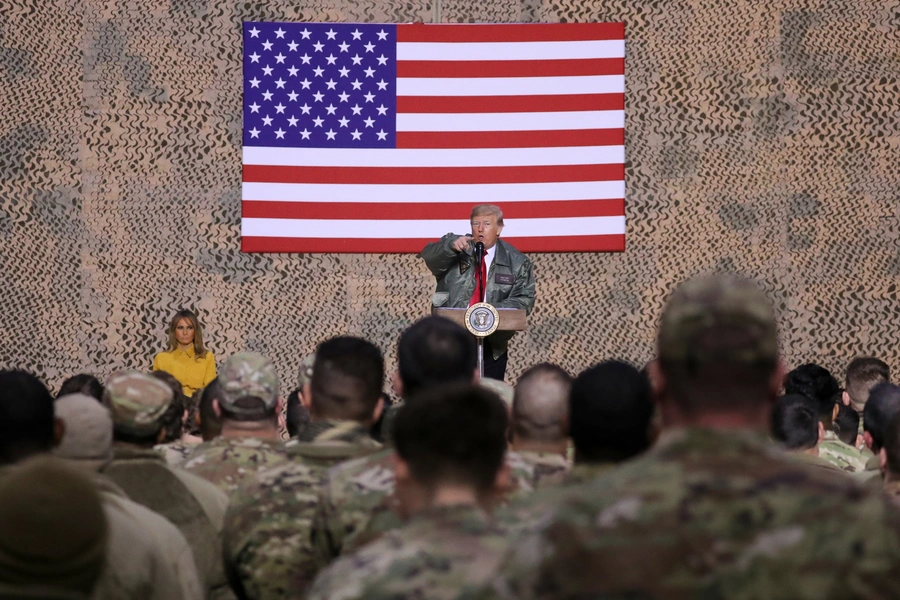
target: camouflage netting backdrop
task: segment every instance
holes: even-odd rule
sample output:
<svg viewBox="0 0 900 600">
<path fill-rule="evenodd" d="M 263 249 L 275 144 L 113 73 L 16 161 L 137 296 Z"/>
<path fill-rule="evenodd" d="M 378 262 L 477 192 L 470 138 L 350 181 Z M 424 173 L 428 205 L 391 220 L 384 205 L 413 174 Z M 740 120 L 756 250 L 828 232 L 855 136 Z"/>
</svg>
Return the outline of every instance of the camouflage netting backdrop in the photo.
<svg viewBox="0 0 900 600">
<path fill-rule="evenodd" d="M 0 0 L 0 367 L 19 366 L 37 372 L 56 390 L 66 376 L 82 371 L 105 375 L 121 367 L 150 368 L 153 355 L 164 347 L 166 321 L 180 306 L 199 310 L 209 346 L 220 360 L 244 348 L 272 356 L 287 387 L 295 383 L 300 359 L 326 337 L 341 333 L 365 336 L 383 348 L 393 369 L 397 333 L 428 311 L 433 282 L 423 263 L 412 255 L 249 255 L 240 253 L 241 20 L 398 22 L 439 18 L 447 22 L 625 21 L 627 30 L 627 251 L 620 254 L 533 254 L 539 295 L 528 332 L 511 343 L 510 380 L 536 361 L 552 360 L 575 372 L 603 358 L 620 357 L 638 363 L 648 360 L 661 307 L 673 284 L 692 274 L 713 270 L 739 272 L 761 279 L 781 314 L 783 352 L 789 365 L 814 360 L 842 375 L 844 364 L 860 352 L 879 355 L 900 371 L 898 283 L 900 279 L 900 84 L 900 2 L 893 0 L 718 0 L 484 0 L 327 1 L 292 2 Z"/>
</svg>

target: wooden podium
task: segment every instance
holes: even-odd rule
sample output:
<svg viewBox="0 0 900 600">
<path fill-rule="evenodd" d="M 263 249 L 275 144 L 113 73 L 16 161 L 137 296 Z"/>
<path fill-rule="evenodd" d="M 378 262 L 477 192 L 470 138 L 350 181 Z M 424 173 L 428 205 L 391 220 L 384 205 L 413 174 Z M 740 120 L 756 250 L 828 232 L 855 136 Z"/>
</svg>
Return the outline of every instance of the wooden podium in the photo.
<svg viewBox="0 0 900 600">
<path fill-rule="evenodd" d="M 526 313 L 525 309 L 503 308 L 497 308 L 485 303 L 480 303 L 472 308 L 459 308 L 433 307 L 431 315 L 446 318 L 457 323 L 465 328 L 476 337 L 478 348 L 478 367 L 479 377 L 483 377 L 484 360 L 483 353 L 484 338 L 497 331 L 524 331 L 526 327 Z M 492 323 L 487 330 L 482 330 L 472 317 L 471 310 L 479 306 L 489 306 L 491 314 L 496 315 L 496 323 Z M 468 313 L 470 318 L 466 319 Z"/>
</svg>

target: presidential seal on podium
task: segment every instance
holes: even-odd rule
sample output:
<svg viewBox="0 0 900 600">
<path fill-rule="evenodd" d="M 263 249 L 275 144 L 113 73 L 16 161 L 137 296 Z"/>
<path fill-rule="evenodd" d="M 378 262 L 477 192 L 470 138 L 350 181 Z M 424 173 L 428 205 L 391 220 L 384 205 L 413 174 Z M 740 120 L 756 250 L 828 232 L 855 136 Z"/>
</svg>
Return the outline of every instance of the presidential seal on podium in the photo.
<svg viewBox="0 0 900 600">
<path fill-rule="evenodd" d="M 500 320 L 498 310 L 492 305 L 485 302 L 481 302 L 475 304 L 468 308 L 465 315 L 465 324 L 468 331 L 473 335 L 480 338 L 487 337 L 496 331 L 499 325 Z"/>
</svg>

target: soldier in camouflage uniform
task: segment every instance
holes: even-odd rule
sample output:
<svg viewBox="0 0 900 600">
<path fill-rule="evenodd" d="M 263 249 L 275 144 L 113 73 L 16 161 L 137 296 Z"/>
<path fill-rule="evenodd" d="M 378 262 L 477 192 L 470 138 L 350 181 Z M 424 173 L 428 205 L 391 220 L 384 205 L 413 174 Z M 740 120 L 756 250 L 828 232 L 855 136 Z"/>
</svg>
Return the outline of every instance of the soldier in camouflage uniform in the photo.
<svg viewBox="0 0 900 600">
<path fill-rule="evenodd" d="M 900 506 L 900 414 L 893 418 L 885 429 L 884 436 L 884 445 L 876 458 L 879 460 L 879 467 L 883 475 L 883 490 Z"/>
<path fill-rule="evenodd" d="M 316 490 L 324 482 L 326 470 L 337 463 L 375 451 L 381 447 L 367 433 L 381 409 L 380 395 L 384 372 L 383 356 L 373 344 L 359 338 L 339 337 L 324 342 L 318 347 L 311 381 L 304 387 L 303 400 L 309 404 L 310 423 L 285 445 L 288 461 L 272 468 L 262 470 L 245 480 L 233 495 L 225 521 L 224 541 L 227 571 L 233 588 L 243 597 L 254 599 L 301 597 L 318 569 L 310 542 L 310 523 L 317 499 Z"/>
<path fill-rule="evenodd" d="M 213 409 L 222 417 L 221 435 L 196 447 L 184 463 L 183 468 L 210 481 L 228 494 L 234 492 L 244 478 L 260 470 L 274 466 L 287 461 L 278 426 L 277 415 L 279 408 L 279 378 L 271 360 L 255 352 L 241 352 L 227 359 L 218 377 L 221 388 L 220 398 L 214 401 Z"/>
<path fill-rule="evenodd" d="M 841 441 L 833 429 L 833 421 L 839 411 L 834 399 L 839 397 L 839 386 L 836 380 L 825 368 L 812 363 L 799 366 L 786 375 L 784 382 L 785 395 L 799 394 L 811 399 L 815 404 L 817 415 L 823 426 L 824 436 L 819 445 L 819 457 L 849 473 L 858 473 L 863 471 L 868 460 L 873 455 L 869 452 L 860 450 Z"/>
<path fill-rule="evenodd" d="M 327 564 L 345 549 L 352 547 L 357 536 L 367 541 L 403 523 L 395 511 L 393 464 L 394 450 L 384 449 L 376 453 L 338 466 L 328 471 L 326 482 L 321 488 L 313 524 L 312 538 L 321 564 Z M 398 346 L 398 369 L 394 379 L 394 391 L 408 402 L 414 400 L 417 394 L 432 387 L 457 382 L 473 382 L 477 375 L 477 348 L 473 337 L 461 326 L 449 320 L 438 317 L 428 317 L 419 320 L 401 334 Z M 403 412 L 401 406 L 396 413 Z"/>
<path fill-rule="evenodd" d="M 167 518 L 181 530 L 193 550 L 198 572 L 202 581 L 213 594 L 228 593 L 222 564 L 220 534 L 228 499 L 226 494 L 204 479 L 181 469 L 170 467 L 152 446 L 164 436 L 163 423 L 173 399 L 172 391 L 166 384 L 148 375 L 134 371 L 122 371 L 113 374 L 107 381 L 104 396 L 104 403 L 109 409 L 113 424 L 114 459 L 102 468 L 102 473 L 123 489 L 130 498 Z"/>
<path fill-rule="evenodd" d="M 467 596 L 467 592 L 483 584 L 495 569 L 505 546 L 505 534 L 490 521 L 491 496 L 498 493 L 498 481 L 502 476 L 508 411 L 495 394 L 473 384 L 457 384 L 425 392 L 398 414 L 395 426 L 397 496 L 401 511 L 410 516 L 409 522 L 369 545 L 339 559 L 320 574 L 307 598 L 326 600 L 417 598 L 449 599 Z"/>
<path fill-rule="evenodd" d="M 569 393 L 572 381 L 571 376 L 559 366 L 548 363 L 542 363 L 532 367 L 520 376 L 514 391 L 511 409 L 511 449 L 507 457 L 507 464 L 511 467 L 517 493 L 509 495 L 511 500 L 526 496 L 538 488 L 559 483 L 570 469 L 567 459 L 569 421 L 568 417 Z"/>
<path fill-rule="evenodd" d="M 709 276 L 687 281 L 675 291 L 662 315 L 658 337 L 661 383 L 657 396 L 663 411 L 664 433 L 654 447 L 643 456 L 601 477 L 569 489 L 537 527 L 514 540 L 501 569 L 481 598 L 783 598 L 800 599 L 898 597 L 900 587 L 900 512 L 879 492 L 867 491 L 851 478 L 791 460 L 766 439 L 771 407 L 780 386 L 774 313 L 764 294 L 749 281 L 727 276 Z"/>
</svg>

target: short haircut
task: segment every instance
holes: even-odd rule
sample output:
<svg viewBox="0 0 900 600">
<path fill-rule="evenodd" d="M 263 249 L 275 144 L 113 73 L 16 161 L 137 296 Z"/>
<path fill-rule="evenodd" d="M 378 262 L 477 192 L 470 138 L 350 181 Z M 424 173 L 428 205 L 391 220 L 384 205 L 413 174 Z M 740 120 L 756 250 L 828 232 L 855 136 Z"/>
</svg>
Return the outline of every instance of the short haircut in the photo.
<svg viewBox="0 0 900 600">
<path fill-rule="evenodd" d="M 622 461 L 641 453 L 650 446 L 650 427 L 654 411 L 648 378 L 635 368 L 621 361 L 611 360 L 590 367 L 577 376 L 572 385 L 570 396 L 570 433 L 578 461 L 589 462 Z"/>
<path fill-rule="evenodd" d="M 779 442 L 788 450 L 804 450 L 815 447 L 818 443 L 819 427 L 820 422 L 811 402 L 806 397 L 799 395 L 786 395 L 779 398 L 772 410 L 772 434 L 775 440 Z"/>
<path fill-rule="evenodd" d="M 515 387 L 512 408 L 512 430 L 517 437 L 526 441 L 550 443 L 558 442 L 567 439 L 568 429 L 569 396 L 572 384 L 572 378 L 562 367 L 549 363 L 540 363 L 531 367 L 521 375 Z"/>
<path fill-rule="evenodd" d="M 507 443 L 505 436 L 508 424 L 507 408 L 496 394 L 480 386 L 469 383 L 455 383 L 423 391 L 414 402 L 405 404 L 398 412 L 393 427 L 393 440 L 398 454 L 409 466 L 412 477 L 419 483 L 431 488 L 444 484 L 466 485 L 481 493 L 491 490 L 504 460 Z"/>
<path fill-rule="evenodd" d="M 64 381 L 56 398 L 71 394 L 78 393 L 87 395 L 97 399 L 102 403 L 104 387 L 101 381 L 93 375 L 82 373 L 73 376 Z"/>
<path fill-rule="evenodd" d="M 477 346 L 473 337 L 462 326 L 442 317 L 431 316 L 418 320 L 401 334 L 398 345 L 398 368 L 404 391 L 404 396 L 408 397 L 432 386 L 455 382 L 472 382 L 477 364 Z"/>
<path fill-rule="evenodd" d="M 383 403 L 383 407 L 378 419 L 371 426 L 369 432 L 370 436 L 376 441 L 380 443 L 384 443 L 388 436 L 387 435 L 386 427 L 387 415 L 394 405 L 394 403 L 389 394 L 382 392 L 380 396 Z"/>
<path fill-rule="evenodd" d="M 885 451 L 887 463 L 887 470 L 894 475 L 900 475 L 900 413 L 897 414 L 888 424 L 884 432 L 884 443 L 883 448 Z"/>
<path fill-rule="evenodd" d="M 877 453 L 883 445 L 885 429 L 889 423 L 900 411 L 900 386 L 887 383 L 883 383 L 875 386 L 871 391 L 863 412 L 864 430 L 870 434 L 872 439 L 872 450 Z"/>
<path fill-rule="evenodd" d="M 814 363 L 809 363 L 800 366 L 791 371 L 786 375 L 783 383 L 785 395 L 800 394 L 815 401 L 817 418 L 825 424 L 831 424 L 834 405 L 834 396 L 840 392 L 840 386 L 832 374 L 826 369 Z"/>
<path fill-rule="evenodd" d="M 301 427 L 309 422 L 309 414 L 307 410 L 301 403 L 300 398 L 301 388 L 297 388 L 289 394 L 286 403 L 286 427 L 290 437 L 296 437 Z"/>
<path fill-rule="evenodd" d="M 165 371 L 157 370 L 151 373 L 152 376 L 166 384 L 172 391 L 173 395 L 173 399 L 163 416 L 161 420 L 161 425 L 165 430 L 165 435 L 161 443 L 169 443 L 178 440 L 182 436 L 184 427 L 184 412 L 187 407 L 187 399 L 183 392 L 183 387 L 173 375 Z"/>
<path fill-rule="evenodd" d="M 498 206 L 490 204 L 481 204 L 473 207 L 470 217 L 470 222 L 477 216 L 492 215 L 496 217 L 496 221 L 498 225 L 503 226 L 503 215 L 502 211 Z"/>
<path fill-rule="evenodd" d="M 851 361 L 846 370 L 845 388 L 856 410 L 860 410 L 864 406 L 868 399 L 870 391 L 876 384 L 890 382 L 890 369 L 886 363 L 874 357 L 857 357 Z"/>
<path fill-rule="evenodd" d="M 215 411 L 213 407 L 213 401 L 221 398 L 222 394 L 221 384 L 217 376 L 213 381 L 208 384 L 203 390 L 200 399 L 198 410 L 200 418 L 200 433 L 204 440 L 209 440 L 213 439 L 221 434 L 222 426 L 222 418 Z"/>
<path fill-rule="evenodd" d="M 855 446 L 857 437 L 859 433 L 860 414 L 857 411 L 839 401 L 838 402 L 839 411 L 834 421 L 837 437 L 846 444 Z"/>
<path fill-rule="evenodd" d="M 23 370 L 0 370 L 0 464 L 8 464 L 16 462 L 34 454 L 51 451 L 54 443 L 54 401 L 48 389 L 37 377 Z"/>
<path fill-rule="evenodd" d="M 325 341 L 318 346 L 311 381 L 311 406 L 316 417 L 362 421 L 370 420 L 381 395 L 384 378 L 384 361 L 381 351 L 371 342 L 357 337 L 339 336 Z"/>
</svg>

